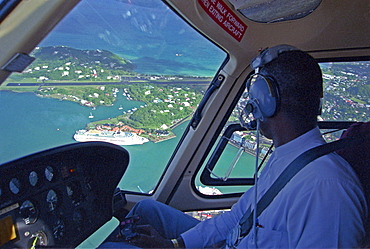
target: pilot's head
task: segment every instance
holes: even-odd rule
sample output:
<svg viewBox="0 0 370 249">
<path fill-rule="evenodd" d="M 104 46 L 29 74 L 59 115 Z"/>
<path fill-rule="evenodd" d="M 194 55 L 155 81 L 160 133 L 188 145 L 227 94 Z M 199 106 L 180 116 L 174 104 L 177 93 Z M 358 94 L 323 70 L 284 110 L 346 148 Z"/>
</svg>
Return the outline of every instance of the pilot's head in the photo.
<svg viewBox="0 0 370 249">
<path fill-rule="evenodd" d="M 319 112 L 323 89 L 322 80 L 322 74 L 318 63 L 308 54 L 294 47 L 287 45 L 280 45 L 263 50 L 260 55 L 253 59 L 251 66 L 256 70 L 256 74 L 251 77 L 247 82 L 247 87 L 250 95 L 253 112 L 254 117 L 261 120 L 271 118 L 280 113 L 285 115 L 295 122 L 307 122 L 316 123 L 317 117 Z"/>
</svg>

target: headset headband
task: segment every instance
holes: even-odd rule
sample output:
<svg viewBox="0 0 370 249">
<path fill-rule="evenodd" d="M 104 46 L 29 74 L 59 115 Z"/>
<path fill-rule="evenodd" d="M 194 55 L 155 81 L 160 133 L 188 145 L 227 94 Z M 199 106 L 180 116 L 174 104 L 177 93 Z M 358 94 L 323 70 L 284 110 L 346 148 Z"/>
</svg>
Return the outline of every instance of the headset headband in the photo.
<svg viewBox="0 0 370 249">
<path fill-rule="evenodd" d="M 257 70 L 278 57 L 281 53 L 289 51 L 299 50 L 299 49 L 293 46 L 282 44 L 283 45 L 278 45 L 273 47 L 264 49 L 262 52 L 251 61 L 251 67 L 255 70 Z"/>
</svg>

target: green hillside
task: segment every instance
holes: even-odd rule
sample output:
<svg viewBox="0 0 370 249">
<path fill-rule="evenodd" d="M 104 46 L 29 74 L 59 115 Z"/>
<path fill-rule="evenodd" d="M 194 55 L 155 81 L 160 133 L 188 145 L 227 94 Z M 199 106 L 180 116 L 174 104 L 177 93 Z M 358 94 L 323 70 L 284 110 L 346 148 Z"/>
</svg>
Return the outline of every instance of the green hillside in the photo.
<svg viewBox="0 0 370 249">
<path fill-rule="evenodd" d="M 80 50 L 64 46 L 59 46 L 55 47 L 38 47 L 32 54 L 36 59 L 32 65 L 25 70 L 22 74 L 13 74 L 10 78 L 14 80 L 31 79 L 39 81 L 46 81 L 50 80 L 55 81 L 84 81 L 88 80 L 95 81 L 120 81 L 122 76 L 133 75 L 137 75 L 132 71 L 136 66 L 128 60 L 124 59 L 113 53 L 105 50 Z"/>
</svg>

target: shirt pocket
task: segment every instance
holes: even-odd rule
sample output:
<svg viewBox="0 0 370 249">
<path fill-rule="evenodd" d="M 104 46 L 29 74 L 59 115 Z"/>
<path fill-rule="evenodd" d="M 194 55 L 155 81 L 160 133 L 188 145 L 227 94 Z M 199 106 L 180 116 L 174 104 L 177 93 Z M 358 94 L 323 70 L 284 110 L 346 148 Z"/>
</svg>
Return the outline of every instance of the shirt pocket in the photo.
<svg viewBox="0 0 370 249">
<path fill-rule="evenodd" d="M 257 246 L 260 248 L 281 248 L 282 244 L 283 232 L 280 231 L 263 228 L 258 228 L 257 230 L 256 228 L 257 234 Z M 246 239 L 248 244 L 246 247 L 241 245 L 240 249 L 241 248 L 256 248 L 256 245 L 254 241 L 254 230 L 252 229 L 250 233 Z"/>
</svg>

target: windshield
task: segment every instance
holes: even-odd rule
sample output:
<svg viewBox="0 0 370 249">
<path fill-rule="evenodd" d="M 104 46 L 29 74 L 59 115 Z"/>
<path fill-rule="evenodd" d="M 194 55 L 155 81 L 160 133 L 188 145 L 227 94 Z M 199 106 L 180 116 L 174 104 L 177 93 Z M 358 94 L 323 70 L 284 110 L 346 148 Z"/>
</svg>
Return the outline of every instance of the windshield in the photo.
<svg viewBox="0 0 370 249">
<path fill-rule="evenodd" d="M 13 74 L 0 88 L 0 98 L 2 127 L 0 131 L 3 142 L 0 146 L 1 162 L 9 161 L 28 154 L 64 144 L 88 141 L 102 141 L 111 142 L 123 146 L 129 151 L 131 159 L 130 166 L 120 184 L 121 189 L 135 192 L 150 193 L 154 190 L 166 166 L 169 159 L 210 82 L 226 56 L 224 52 L 196 32 L 159 0 L 142 1 L 96 0 L 83 0 L 79 4 L 31 54 L 37 59 L 21 74 Z"/>
</svg>

